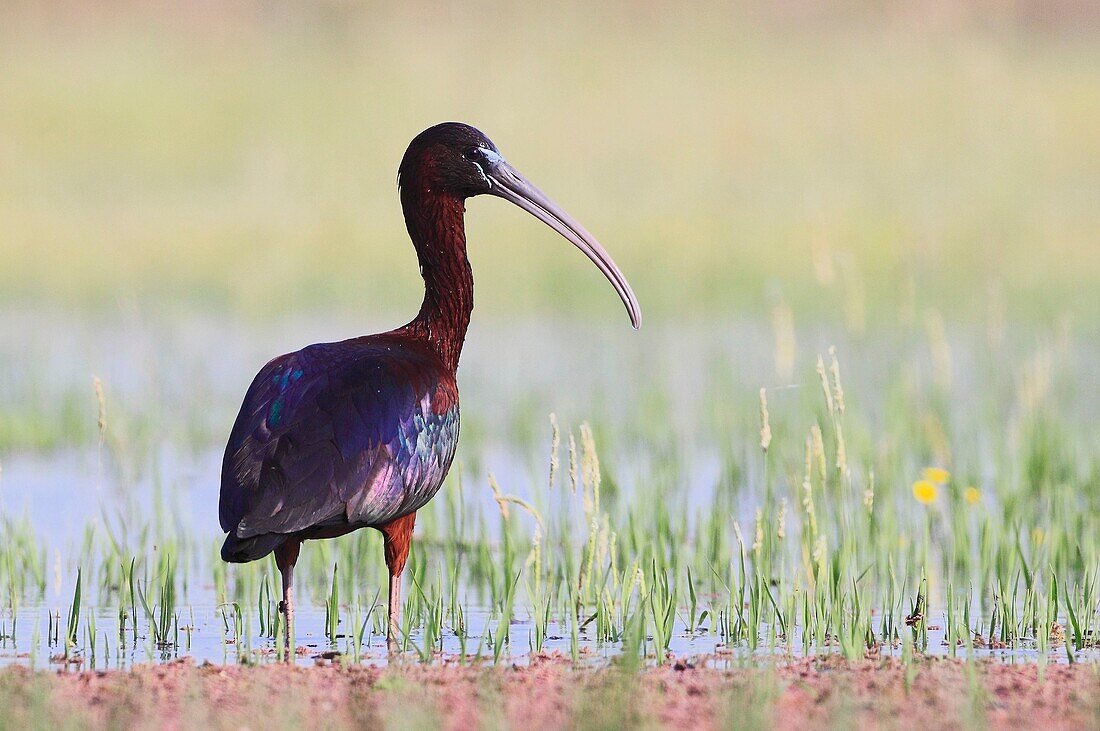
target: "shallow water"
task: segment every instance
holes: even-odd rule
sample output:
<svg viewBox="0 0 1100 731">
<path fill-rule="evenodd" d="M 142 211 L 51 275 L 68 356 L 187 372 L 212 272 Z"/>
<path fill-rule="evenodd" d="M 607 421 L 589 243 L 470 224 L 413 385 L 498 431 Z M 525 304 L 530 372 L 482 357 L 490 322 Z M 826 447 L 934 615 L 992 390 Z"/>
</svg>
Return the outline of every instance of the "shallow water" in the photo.
<svg viewBox="0 0 1100 731">
<path fill-rule="evenodd" d="M 129 626 L 120 638 L 118 601 L 100 607 L 101 577 L 86 578 L 78 641 L 70 667 L 114 667 L 186 656 L 214 663 L 274 660 L 273 640 L 260 634 L 257 606 L 242 606 L 243 636 L 228 629 L 212 583 L 210 558 L 218 541 L 217 496 L 222 444 L 248 380 L 269 356 L 306 344 L 377 329 L 347 321 L 304 319 L 275 327 L 189 318 L 177 321 L 109 320 L 101 322 L 7 311 L 0 322 L 20 337 L 0 340 L 0 406 L 54 425 L 60 401 L 75 399 L 78 425 L 48 448 L 13 446 L 0 455 L 0 514 L 29 526 L 41 551 L 42 591 L 0 610 L 0 664 L 69 665 L 62 642 L 50 642 L 51 613 L 64 625 L 90 529 L 101 542 L 105 531 L 126 535 L 138 547 L 164 532 L 186 537 L 177 602 L 178 644 L 158 649 L 142 616 L 136 640 Z M 462 477 L 462 498 L 471 514 L 492 517 L 497 509 L 486 481 L 491 472 L 506 491 L 536 502 L 545 486 L 549 429 L 545 415 L 555 410 L 566 428 L 592 418 L 601 435 L 601 456 L 612 471 L 619 503 L 655 499 L 683 503 L 685 515 L 705 514 L 724 475 L 731 431 L 744 438 L 734 455 L 753 454 L 757 418 L 755 397 L 760 384 L 768 385 L 774 422 L 804 410 L 818 394 L 813 370 L 800 367 L 790 383 L 776 382 L 770 333 L 755 322 L 650 327 L 644 338 L 606 323 L 572 326 L 543 322 L 523 326 L 495 323 L 473 328 L 460 376 L 463 399 L 463 439 L 447 491 Z M 867 430 L 882 428 L 887 407 L 881 394 L 906 366 L 896 358 L 901 343 L 854 341 L 822 331 L 800 333 L 800 363 L 836 341 L 841 347 L 851 399 L 860 400 Z M 999 384 L 984 382 L 983 361 L 997 360 L 960 333 L 954 352 L 956 430 L 978 434 L 1013 377 Z M 1062 417 L 1067 425 L 1084 424 L 1100 407 L 1100 392 L 1082 388 L 1095 348 L 1085 342 L 1062 357 Z M 300 593 L 296 620 L 300 664 L 333 649 L 351 657 L 346 636 L 331 644 L 325 635 L 326 615 L 316 591 Z M 717 663 L 742 662 L 754 655 L 747 647 L 725 647 L 716 632 L 689 633 L 680 615 L 670 644 L 672 653 Z M 473 597 L 462 602 L 469 630 L 465 652 L 489 654 L 500 619 Z M 534 644 L 530 607 L 518 606 L 503 659 L 522 663 Z M 575 651 L 588 662 L 603 663 L 620 652 L 620 645 L 600 643 L 582 630 Z M 760 495 L 745 490 L 736 497 L 728 519 L 750 526 Z M 569 627 L 552 622 L 544 652 L 574 653 Z M 926 653 L 946 654 L 943 612 L 932 612 Z M 798 631 L 787 641 L 764 638 L 756 654 L 802 654 Z M 361 653 L 366 662 L 386 662 L 386 651 L 370 620 Z M 107 432 L 97 439 L 93 374 L 105 383 Z M 1015 660 L 1038 658 L 1032 642 L 1006 650 L 974 649 L 973 654 Z M 758 459 L 747 458 L 738 463 L 744 483 L 760 482 Z M 459 638 L 445 629 L 441 649 L 447 657 L 463 652 Z M 364 579 L 356 598 L 365 607 L 381 588 Z M 488 540 L 499 539 L 496 521 L 484 522 Z M 95 651 L 87 640 L 89 616 L 95 619 Z M 423 636 L 415 629 L 408 639 L 413 654 Z M 1053 648 L 1047 660 L 1065 662 L 1065 651 Z M 664 494 L 643 487 L 656 481 L 669 486 Z M 159 521 L 149 537 L 132 535 Z M 1076 657 L 1095 660 L 1097 650 L 1085 650 Z"/>
<path fill-rule="evenodd" d="M 201 663 L 278 662 L 275 639 L 257 633 L 254 611 L 247 612 L 245 637 L 236 638 L 232 630 L 227 631 L 220 611 L 211 603 L 198 603 L 181 610 L 178 646 L 158 648 L 140 622 L 136 643 L 129 627 L 120 640 L 117 608 L 96 609 L 97 644 L 94 653 L 86 641 L 65 656 L 64 639 L 56 643 L 48 642 L 49 610 L 41 607 L 18 611 L 19 641 L 5 640 L 0 646 L 0 666 L 11 664 L 64 669 L 125 669 L 135 664 L 166 662 L 186 657 Z M 313 665 L 320 661 L 356 662 L 382 666 L 392 661 L 384 637 L 368 630 L 357 654 L 349 646 L 350 641 L 341 630 L 333 644 L 325 635 L 325 610 L 307 605 L 296 608 L 297 665 Z M 798 630 L 788 642 L 775 638 L 752 651 L 747 646 L 728 646 L 704 627 L 691 634 L 679 621 L 667 657 L 686 660 L 697 666 L 732 667 L 767 658 L 797 658 L 805 656 Z M 494 662 L 491 635 L 498 627 L 499 618 L 485 609 L 467 609 L 470 632 L 466 644 L 466 659 Z M 532 658 L 532 625 L 521 610 L 509 626 L 510 642 L 497 661 L 509 664 L 527 664 Z M 1041 655 L 1032 642 L 1023 642 L 1017 647 L 1000 649 L 955 647 L 954 657 L 979 659 L 984 658 L 1008 662 L 1036 662 Z M 621 654 L 621 645 L 595 642 L 586 631 L 580 634 L 578 646 L 580 663 L 597 667 L 611 662 Z M 553 621 L 541 652 L 569 657 L 573 651 L 568 627 Z M 952 656 L 940 621 L 929 627 L 927 647 L 920 652 L 934 656 Z M 445 633 L 441 650 L 430 653 L 431 661 L 461 661 L 463 647 L 454 633 Z M 404 658 L 421 659 L 421 632 L 413 631 L 403 649 Z M 1047 663 L 1067 663 L 1065 650 L 1056 646 L 1042 655 Z M 1100 649 L 1075 652 L 1074 661 L 1100 662 Z M 877 655 L 902 657 L 901 645 L 880 648 Z M 840 653 L 836 645 L 812 649 L 811 655 Z M 650 649 L 644 662 L 655 665 L 658 660 Z M 204 601 L 211 602 L 210 591 L 201 591 Z M 932 612 L 932 621 L 943 613 Z"/>
<path fill-rule="evenodd" d="M 90 516 L 110 510 L 116 496 L 93 476 L 100 473 L 98 450 L 47 455 L 24 454 L 3 463 L 7 505 L 42 534 L 49 573 L 44 600 L 19 605 L 16 615 L 16 638 L 11 639 L 12 613 L 0 611 L 0 663 L 63 668 L 125 668 L 137 663 L 169 661 L 183 656 L 215 663 L 276 662 L 275 639 L 260 632 L 257 606 L 241 606 L 243 635 L 236 637 L 229 608 L 218 606 L 207 565 L 192 560 L 184 597 L 178 601 L 172 645 L 157 647 L 145 616 L 139 617 L 136 639 L 129 621 L 120 637 L 118 605 L 96 606 L 86 585 L 80 624 L 81 639 L 66 658 L 63 634 L 73 593 L 74 566 Z M 169 485 L 172 519 L 213 545 L 218 541 L 216 509 L 221 452 L 211 450 L 189 459 L 165 448 L 158 460 L 161 472 L 178 475 L 178 484 Z M 349 661 L 382 664 L 389 662 L 384 636 L 377 634 L 383 606 L 370 619 L 358 654 L 348 646 L 349 607 L 342 609 L 340 631 L 334 644 L 325 636 L 326 612 L 306 594 L 300 593 L 296 611 L 297 663 L 306 665 L 340 656 Z M 797 627 L 789 640 L 766 636 L 754 652 L 746 646 L 727 646 L 706 620 L 695 633 L 689 633 L 681 611 L 669 648 L 674 656 L 717 667 L 743 663 L 764 656 L 803 656 L 801 631 Z M 467 603 L 464 608 L 468 630 L 465 653 L 493 659 L 492 637 L 499 629 L 500 617 L 487 608 Z M 509 630 L 510 640 L 499 660 L 509 663 L 527 663 L 535 641 L 529 606 L 518 606 Z M 577 651 L 582 663 L 599 665 L 610 661 L 621 652 L 621 644 L 597 642 L 586 628 L 578 636 Z M 1034 642 L 1022 642 L 1016 647 L 1001 649 L 955 647 L 961 657 L 991 657 L 1009 662 L 1038 660 Z M 154 512 L 155 489 L 150 481 L 131 487 L 124 502 L 130 515 L 147 516 Z M 944 612 L 930 613 L 926 654 L 949 655 L 953 649 L 946 644 Z M 552 620 L 542 651 L 569 656 L 573 651 L 569 626 Z M 517 484 L 529 479 L 520 460 L 494 459 L 500 480 Z M 464 647 L 454 632 L 444 629 L 441 652 L 432 652 L 433 659 L 461 657 Z M 413 629 L 405 647 L 407 654 L 421 658 L 422 631 Z M 364 585 L 356 600 L 366 605 L 377 594 L 384 602 L 383 587 Z M 1057 646 L 1045 654 L 1048 662 L 1067 662 L 1065 651 Z M 1100 661 L 1100 649 L 1075 653 L 1076 660 Z M 96 637 L 94 652 L 87 636 L 89 614 L 94 614 Z M 494 508 L 487 490 L 475 501 L 487 510 Z M 900 646 L 880 648 L 882 654 L 900 656 L 904 650 Z M 52 622 L 59 622 L 59 641 L 50 641 Z M 811 649 L 813 653 L 840 652 L 836 645 Z M 704 473 L 718 470 L 715 464 L 699 467 Z M 405 597 L 413 590 L 406 578 Z M 657 661 L 650 648 L 647 662 Z M 302 551 L 309 551 L 317 544 L 307 543 Z M 9 506 L 21 497 L 16 511 Z"/>
</svg>

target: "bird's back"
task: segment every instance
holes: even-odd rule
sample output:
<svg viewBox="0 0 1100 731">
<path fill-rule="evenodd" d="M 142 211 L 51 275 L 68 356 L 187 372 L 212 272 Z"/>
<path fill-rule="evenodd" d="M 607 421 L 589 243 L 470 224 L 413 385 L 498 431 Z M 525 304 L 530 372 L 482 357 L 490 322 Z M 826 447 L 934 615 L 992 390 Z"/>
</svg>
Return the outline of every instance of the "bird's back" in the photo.
<svg viewBox="0 0 1100 731">
<path fill-rule="evenodd" d="M 248 561 L 264 556 L 293 534 L 302 537 L 364 526 L 378 526 L 420 508 L 439 490 L 453 457 L 459 430 L 458 394 L 454 377 L 429 345 L 408 333 L 400 332 L 310 346 L 270 361 L 252 382 L 229 438 L 222 469 L 220 521 L 228 535 L 222 551 L 225 560 Z"/>
</svg>

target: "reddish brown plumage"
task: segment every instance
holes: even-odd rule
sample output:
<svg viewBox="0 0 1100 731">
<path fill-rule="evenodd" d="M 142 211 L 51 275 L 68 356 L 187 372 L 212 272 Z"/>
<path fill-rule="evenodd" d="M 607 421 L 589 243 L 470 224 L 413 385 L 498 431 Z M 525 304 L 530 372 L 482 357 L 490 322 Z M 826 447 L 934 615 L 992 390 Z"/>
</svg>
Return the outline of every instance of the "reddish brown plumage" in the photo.
<svg viewBox="0 0 1100 731">
<path fill-rule="evenodd" d="M 377 528 L 383 534 L 385 558 L 390 574 L 394 576 L 401 576 L 408 557 L 416 517 L 416 513 L 412 512 Z"/>
<path fill-rule="evenodd" d="M 444 364 L 452 374 L 456 372 L 473 305 L 473 275 L 467 256 L 464 228 L 464 202 L 452 192 L 426 185 L 421 178 L 424 163 L 414 162 L 402 167 L 401 197 L 408 232 L 416 250 L 421 273 L 425 282 L 425 294 L 419 314 L 407 327 L 408 332 L 423 339 L 435 348 Z"/>
<path fill-rule="evenodd" d="M 301 541 L 292 539 L 287 541 L 279 546 L 275 551 L 275 555 L 277 567 L 282 571 L 286 571 L 288 567 L 292 567 L 295 565 L 300 553 Z"/>
</svg>

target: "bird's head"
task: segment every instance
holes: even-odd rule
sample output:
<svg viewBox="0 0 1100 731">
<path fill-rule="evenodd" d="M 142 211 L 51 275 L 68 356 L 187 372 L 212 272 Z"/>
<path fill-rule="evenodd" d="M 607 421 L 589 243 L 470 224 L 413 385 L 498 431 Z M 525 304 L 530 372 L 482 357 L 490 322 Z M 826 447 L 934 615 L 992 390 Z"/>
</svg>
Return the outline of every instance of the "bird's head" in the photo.
<svg viewBox="0 0 1100 731">
<path fill-rule="evenodd" d="M 542 221 L 580 249 L 605 275 L 623 301 L 635 330 L 640 326 L 640 309 L 636 298 L 625 277 L 603 247 L 584 227 L 525 178 L 505 160 L 491 140 L 479 130 L 469 125 L 455 122 L 447 122 L 426 129 L 414 138 L 403 157 L 399 170 L 399 182 L 403 191 L 412 178 L 419 189 L 431 193 L 451 195 L 461 200 L 481 194 L 490 194 L 510 201 Z"/>
</svg>

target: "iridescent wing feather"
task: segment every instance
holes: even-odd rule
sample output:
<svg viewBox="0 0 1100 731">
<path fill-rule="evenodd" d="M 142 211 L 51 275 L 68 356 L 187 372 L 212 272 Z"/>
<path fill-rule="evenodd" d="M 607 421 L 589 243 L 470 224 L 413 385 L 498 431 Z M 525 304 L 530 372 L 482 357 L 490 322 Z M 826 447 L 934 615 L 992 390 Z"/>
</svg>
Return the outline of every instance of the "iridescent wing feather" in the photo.
<svg viewBox="0 0 1100 731">
<path fill-rule="evenodd" d="M 441 486 L 457 445 L 459 418 L 455 381 L 429 349 L 393 334 L 312 346 L 269 362 L 253 380 L 233 428 L 223 462 L 220 508 L 221 527 L 233 538 L 246 539 L 267 534 L 287 534 L 340 525 L 378 525 L 420 508 Z"/>
</svg>

